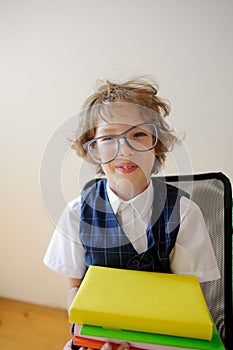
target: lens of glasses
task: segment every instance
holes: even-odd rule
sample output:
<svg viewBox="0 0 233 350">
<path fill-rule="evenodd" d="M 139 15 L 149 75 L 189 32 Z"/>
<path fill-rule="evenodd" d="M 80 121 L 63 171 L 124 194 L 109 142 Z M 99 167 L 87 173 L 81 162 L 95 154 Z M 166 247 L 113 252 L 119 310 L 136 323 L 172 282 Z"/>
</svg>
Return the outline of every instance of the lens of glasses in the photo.
<svg viewBox="0 0 233 350">
<path fill-rule="evenodd" d="M 144 124 L 139 125 L 132 128 L 127 131 L 125 135 L 127 144 L 133 149 L 137 151 L 142 152 L 147 151 L 155 147 L 155 146 L 157 142 L 157 129 L 155 125 L 153 124 L 148 123 L 144 123 Z"/>
<path fill-rule="evenodd" d="M 128 146 L 134 150 L 140 152 L 144 152 L 154 148 L 157 142 L 157 129 L 155 124 L 151 123 L 145 123 L 132 127 L 125 132 L 121 134 L 117 135 L 109 135 L 96 138 L 91 141 L 87 142 L 87 150 L 90 156 L 96 163 L 103 164 L 107 163 L 115 159 L 118 154 L 120 147 L 120 140 L 124 139 Z"/>
<path fill-rule="evenodd" d="M 104 164 L 109 162 L 111 161 L 117 156 L 118 152 L 118 140 L 113 137 L 110 136 L 106 137 L 102 137 L 95 140 L 89 144 L 88 148 L 88 152 L 91 158 L 96 162 L 100 164 Z"/>
</svg>

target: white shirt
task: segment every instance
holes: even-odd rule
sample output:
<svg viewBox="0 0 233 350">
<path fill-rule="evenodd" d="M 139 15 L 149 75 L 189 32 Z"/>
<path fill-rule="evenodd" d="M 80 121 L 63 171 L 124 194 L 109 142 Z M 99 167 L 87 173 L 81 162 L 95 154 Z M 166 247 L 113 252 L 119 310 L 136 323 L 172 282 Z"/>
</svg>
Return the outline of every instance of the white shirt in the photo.
<svg viewBox="0 0 233 350">
<path fill-rule="evenodd" d="M 180 225 L 175 246 L 169 256 L 171 271 L 177 274 L 196 275 L 200 282 L 204 282 L 219 279 L 220 275 L 212 246 L 206 226 L 201 212 L 198 206 L 192 201 L 185 197 L 181 197 L 180 204 Z M 68 203 L 60 219 L 54 232 L 43 261 L 46 266 L 55 271 L 68 277 L 77 278 L 83 278 L 86 270 L 86 266 L 84 256 L 84 248 L 79 237 L 80 210 L 81 200 L 81 196 Z M 153 186 L 151 182 L 147 189 L 139 195 L 128 201 L 122 201 L 107 185 L 107 191 L 110 203 L 115 214 L 123 230 L 138 253 L 141 253 L 147 249 L 147 239 L 146 230 L 151 217 L 153 203 L 155 194 Z"/>
</svg>

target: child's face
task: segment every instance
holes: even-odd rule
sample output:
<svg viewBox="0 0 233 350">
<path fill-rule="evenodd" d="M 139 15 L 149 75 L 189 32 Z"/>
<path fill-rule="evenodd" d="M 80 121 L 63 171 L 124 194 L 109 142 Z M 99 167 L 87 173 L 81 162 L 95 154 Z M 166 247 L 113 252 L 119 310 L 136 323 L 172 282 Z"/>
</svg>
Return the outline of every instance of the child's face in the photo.
<svg viewBox="0 0 233 350">
<path fill-rule="evenodd" d="M 127 144 L 124 139 L 121 139 L 119 152 L 115 159 L 106 164 L 102 164 L 102 168 L 109 182 L 110 187 L 120 198 L 127 200 L 134 197 L 144 191 L 147 187 L 150 181 L 150 177 L 154 163 L 155 157 L 155 149 L 153 149 L 143 152 L 136 151 Z M 118 135 L 124 132 L 133 126 L 137 125 L 146 121 L 141 114 L 137 106 L 127 103 L 122 103 L 120 104 L 114 105 L 114 110 L 111 110 L 111 117 L 105 117 L 104 120 L 100 120 L 97 125 L 95 137 L 110 135 Z"/>
</svg>

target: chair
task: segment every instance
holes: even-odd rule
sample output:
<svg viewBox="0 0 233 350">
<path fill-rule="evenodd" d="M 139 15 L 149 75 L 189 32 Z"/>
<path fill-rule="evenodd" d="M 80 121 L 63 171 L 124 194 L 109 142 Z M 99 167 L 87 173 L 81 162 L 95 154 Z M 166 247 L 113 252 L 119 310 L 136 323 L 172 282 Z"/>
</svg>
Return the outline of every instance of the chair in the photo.
<svg viewBox="0 0 233 350">
<path fill-rule="evenodd" d="M 201 286 L 210 312 L 220 335 L 225 345 L 226 349 L 233 349 L 233 321 L 232 298 L 232 197 L 231 184 L 228 178 L 223 174 L 219 172 L 217 173 L 210 173 L 190 175 L 172 176 L 166 176 L 165 181 L 184 190 L 189 193 L 192 200 L 198 204 L 203 214 L 210 236 L 217 260 L 219 269 L 222 277 L 216 281 L 202 283 Z"/>
</svg>

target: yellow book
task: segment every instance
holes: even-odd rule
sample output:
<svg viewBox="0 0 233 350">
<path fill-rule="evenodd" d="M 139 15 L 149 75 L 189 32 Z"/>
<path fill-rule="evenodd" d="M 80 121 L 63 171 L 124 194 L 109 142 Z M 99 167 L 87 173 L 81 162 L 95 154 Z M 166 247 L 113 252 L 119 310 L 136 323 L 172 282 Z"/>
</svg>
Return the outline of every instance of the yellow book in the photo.
<svg viewBox="0 0 233 350">
<path fill-rule="evenodd" d="M 77 294 L 72 303 L 70 309 L 70 322 L 137 331 L 154 333 L 193 338 L 200 339 L 211 340 L 213 324 L 197 277 L 191 276 L 120 269 L 95 266 L 90 266 L 80 287 Z"/>
</svg>

